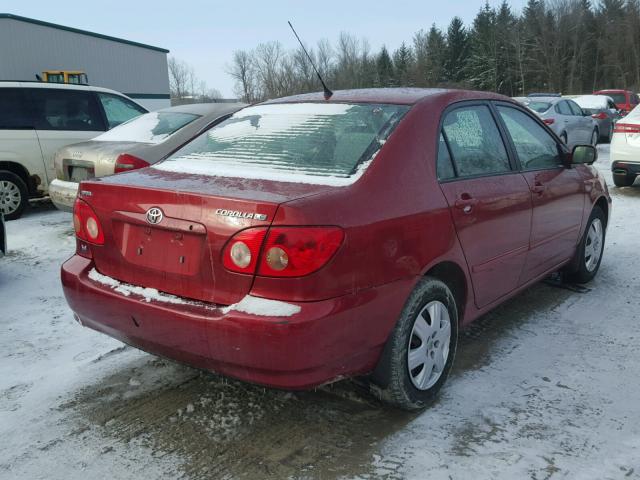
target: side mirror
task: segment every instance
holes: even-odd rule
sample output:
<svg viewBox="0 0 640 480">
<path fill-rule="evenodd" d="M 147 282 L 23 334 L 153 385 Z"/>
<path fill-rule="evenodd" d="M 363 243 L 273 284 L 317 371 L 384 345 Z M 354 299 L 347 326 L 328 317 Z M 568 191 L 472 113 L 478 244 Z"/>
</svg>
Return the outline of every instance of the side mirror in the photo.
<svg viewBox="0 0 640 480">
<path fill-rule="evenodd" d="M 597 160 L 598 156 L 597 150 L 594 146 L 590 145 L 576 145 L 573 149 L 569 163 L 574 165 L 579 164 L 584 164 L 591 165 Z"/>
</svg>

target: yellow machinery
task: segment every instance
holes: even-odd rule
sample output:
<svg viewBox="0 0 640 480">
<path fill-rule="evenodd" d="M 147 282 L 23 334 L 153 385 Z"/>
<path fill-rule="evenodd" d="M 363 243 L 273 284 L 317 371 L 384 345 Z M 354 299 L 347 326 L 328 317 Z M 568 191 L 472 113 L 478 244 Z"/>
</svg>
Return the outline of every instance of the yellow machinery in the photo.
<svg viewBox="0 0 640 480">
<path fill-rule="evenodd" d="M 86 73 L 79 71 L 48 70 L 42 72 L 42 81 L 46 82 L 55 83 L 64 83 L 73 84 L 88 85 L 88 79 Z"/>
</svg>

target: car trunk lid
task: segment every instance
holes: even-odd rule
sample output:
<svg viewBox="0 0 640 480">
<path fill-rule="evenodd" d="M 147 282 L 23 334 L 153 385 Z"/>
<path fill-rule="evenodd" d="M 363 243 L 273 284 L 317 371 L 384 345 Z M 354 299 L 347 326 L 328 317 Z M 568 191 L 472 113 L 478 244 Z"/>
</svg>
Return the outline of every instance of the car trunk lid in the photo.
<svg viewBox="0 0 640 480">
<path fill-rule="evenodd" d="M 205 177 L 144 169 L 129 173 L 81 183 L 80 196 L 95 210 L 104 230 L 106 244 L 92 248 L 95 265 L 99 272 L 123 282 L 150 288 L 191 299 L 225 305 L 236 303 L 250 291 L 254 276 L 231 272 L 222 267 L 222 252 L 227 241 L 241 229 L 258 226 L 269 226 L 280 203 L 314 194 L 332 187 L 265 181 L 249 181 L 233 178 Z"/>
</svg>

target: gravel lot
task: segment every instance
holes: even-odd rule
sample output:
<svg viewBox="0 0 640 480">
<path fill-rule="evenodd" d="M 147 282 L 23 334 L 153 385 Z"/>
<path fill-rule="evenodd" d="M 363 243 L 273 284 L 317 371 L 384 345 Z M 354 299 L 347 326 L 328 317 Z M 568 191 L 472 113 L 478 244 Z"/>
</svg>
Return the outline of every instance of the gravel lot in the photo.
<svg viewBox="0 0 640 480">
<path fill-rule="evenodd" d="M 0 479 L 173 478 L 388 478 L 473 479 L 488 478 L 569 478 L 589 479 L 640 478 L 640 353 L 639 244 L 640 220 L 640 187 L 612 190 L 614 203 L 602 268 L 589 293 L 578 293 L 544 284 L 537 285 L 478 321 L 463 334 L 454 372 L 436 405 L 419 415 L 407 414 L 383 408 L 348 381 L 307 393 L 287 393 L 244 384 L 148 355 L 78 325 L 67 308 L 59 282 L 59 266 L 75 249 L 70 216 L 40 203 L 21 220 L 8 223 L 9 253 L 0 263 Z M 610 183 L 608 146 L 601 146 L 598 165 Z"/>
</svg>

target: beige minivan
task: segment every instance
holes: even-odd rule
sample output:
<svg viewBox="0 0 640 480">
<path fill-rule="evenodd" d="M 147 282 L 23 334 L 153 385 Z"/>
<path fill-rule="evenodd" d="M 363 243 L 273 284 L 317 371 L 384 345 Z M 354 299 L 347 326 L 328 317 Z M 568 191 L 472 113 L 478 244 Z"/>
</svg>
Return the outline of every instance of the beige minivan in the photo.
<svg viewBox="0 0 640 480">
<path fill-rule="evenodd" d="M 100 87 L 34 82 L 22 82 L 0 81 L 0 210 L 7 220 L 19 218 L 28 204 L 29 199 L 47 195 L 49 183 L 55 178 L 54 155 L 58 149 L 67 145 L 90 139 L 132 118 L 147 112 L 145 108 L 120 93 Z"/>
</svg>

